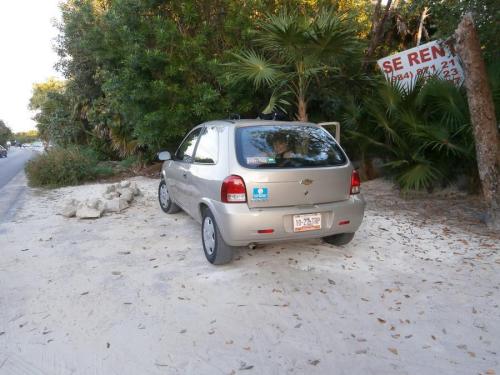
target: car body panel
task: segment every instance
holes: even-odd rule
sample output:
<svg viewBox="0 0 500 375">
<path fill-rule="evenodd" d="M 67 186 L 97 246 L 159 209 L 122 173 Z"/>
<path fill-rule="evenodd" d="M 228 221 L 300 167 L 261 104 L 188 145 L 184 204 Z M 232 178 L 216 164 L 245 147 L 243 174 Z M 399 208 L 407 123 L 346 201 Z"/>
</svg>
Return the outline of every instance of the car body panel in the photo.
<svg viewBox="0 0 500 375">
<path fill-rule="evenodd" d="M 218 223 L 221 234 L 227 244 L 234 246 L 243 246 L 253 243 L 265 243 L 285 240 L 323 237 L 339 233 L 353 233 L 361 226 L 365 204 L 364 198 L 360 195 L 355 195 L 344 201 L 306 206 L 275 207 L 269 208 L 256 208 L 252 209 L 243 204 L 225 204 L 219 201 L 211 201 L 212 211 Z M 292 221 L 293 215 L 306 214 L 321 213 L 322 219 L 322 229 L 298 233 L 293 231 L 293 225 Z M 272 229 L 273 233 L 258 233 L 258 230 Z M 348 220 L 349 224 L 340 225 L 339 223 Z"/>
<path fill-rule="evenodd" d="M 338 233 L 352 233 L 357 230 L 363 218 L 365 202 L 361 194 L 350 195 L 350 182 L 353 169 L 351 162 L 347 159 L 345 164 L 337 166 L 287 169 L 252 169 L 241 166 L 237 159 L 235 144 L 235 128 L 249 126 L 291 124 L 295 125 L 318 126 L 310 123 L 250 120 L 238 121 L 213 121 L 194 127 L 216 127 L 218 131 L 218 140 L 217 163 L 209 164 L 171 160 L 165 161 L 162 168 L 162 176 L 165 180 L 173 201 L 197 221 L 201 223 L 203 207 L 209 207 L 217 222 L 222 236 L 227 244 L 235 246 L 292 239 L 323 237 Z M 223 180 L 230 175 L 239 175 L 246 183 L 247 203 L 222 203 L 221 198 L 221 188 Z M 295 214 L 321 213 L 322 229 L 298 233 L 293 231 L 292 219 Z M 254 189 L 267 188 L 268 200 L 253 199 Z M 260 234 L 257 230 L 273 229 L 272 233 Z M 350 223 L 340 225 L 341 221 Z M 195 155 L 199 140 L 195 148 Z"/>
</svg>

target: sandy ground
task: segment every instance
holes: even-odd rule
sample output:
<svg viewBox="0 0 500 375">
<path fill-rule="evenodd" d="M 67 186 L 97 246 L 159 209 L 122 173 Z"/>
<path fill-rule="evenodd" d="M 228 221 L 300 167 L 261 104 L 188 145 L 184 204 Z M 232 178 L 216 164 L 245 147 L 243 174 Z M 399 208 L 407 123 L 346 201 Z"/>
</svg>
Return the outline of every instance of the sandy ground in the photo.
<svg viewBox="0 0 500 375">
<path fill-rule="evenodd" d="M 478 233 L 442 220 L 423 219 L 404 210 L 394 210 L 380 203 L 380 192 L 391 202 L 396 202 L 387 183 L 378 181 L 364 187 L 370 200 L 364 223 L 352 243 L 342 248 L 327 245 L 318 240 L 288 242 L 254 249 L 240 249 L 233 264 L 216 267 L 207 263 L 202 252 L 199 225 L 183 213 L 168 216 L 159 209 L 156 199 L 157 179 L 135 178 L 144 193 L 132 207 L 121 213 L 89 221 L 66 219 L 56 214 L 66 199 L 103 191 L 106 185 L 90 185 L 47 191 L 29 190 L 26 203 L 14 217 L 0 226 L 0 374 L 94 375 L 207 374 L 500 374 L 500 243 L 494 234 Z"/>
</svg>

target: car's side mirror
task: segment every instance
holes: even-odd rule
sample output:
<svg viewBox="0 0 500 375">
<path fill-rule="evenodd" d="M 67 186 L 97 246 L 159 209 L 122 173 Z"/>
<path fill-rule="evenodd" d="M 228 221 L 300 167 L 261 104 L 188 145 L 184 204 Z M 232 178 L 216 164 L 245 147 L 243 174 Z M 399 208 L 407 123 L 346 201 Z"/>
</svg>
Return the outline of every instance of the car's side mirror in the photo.
<svg viewBox="0 0 500 375">
<path fill-rule="evenodd" d="M 172 160 L 171 159 L 171 154 L 167 151 L 163 151 L 159 153 L 158 154 L 158 159 L 162 161 Z"/>
</svg>

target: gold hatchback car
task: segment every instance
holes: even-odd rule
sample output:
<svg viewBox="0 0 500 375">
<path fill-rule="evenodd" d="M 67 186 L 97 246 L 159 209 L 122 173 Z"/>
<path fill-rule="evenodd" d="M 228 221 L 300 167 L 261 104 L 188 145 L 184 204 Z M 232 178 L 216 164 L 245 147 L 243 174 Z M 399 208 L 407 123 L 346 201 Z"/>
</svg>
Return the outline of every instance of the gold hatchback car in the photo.
<svg viewBox="0 0 500 375">
<path fill-rule="evenodd" d="M 158 192 L 160 205 L 163 211 L 170 214 L 182 209 L 200 223 L 203 248 L 208 261 L 214 264 L 223 264 L 231 261 L 233 247 L 295 239 L 322 238 L 330 244 L 343 245 L 350 242 L 363 219 L 365 203 L 360 191 L 360 178 L 348 158 L 333 136 L 318 124 L 298 122 L 255 120 L 222 120 L 204 123 L 196 127 L 186 136 L 173 156 L 167 151 L 159 153 L 159 159 L 164 160 Z"/>
</svg>

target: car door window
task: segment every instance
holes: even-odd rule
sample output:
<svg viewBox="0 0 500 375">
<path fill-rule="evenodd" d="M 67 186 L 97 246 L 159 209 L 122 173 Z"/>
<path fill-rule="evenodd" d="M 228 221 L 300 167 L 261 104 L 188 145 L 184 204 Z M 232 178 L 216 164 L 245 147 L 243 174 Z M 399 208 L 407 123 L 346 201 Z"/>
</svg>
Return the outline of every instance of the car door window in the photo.
<svg viewBox="0 0 500 375">
<path fill-rule="evenodd" d="M 219 134 L 216 126 L 209 126 L 204 128 L 199 140 L 194 159 L 195 163 L 206 164 L 215 164 L 217 163 L 219 143 Z"/>
<path fill-rule="evenodd" d="M 198 128 L 189 133 L 179 147 L 175 154 L 175 160 L 180 161 L 191 163 L 193 159 L 194 150 L 202 128 Z"/>
</svg>

